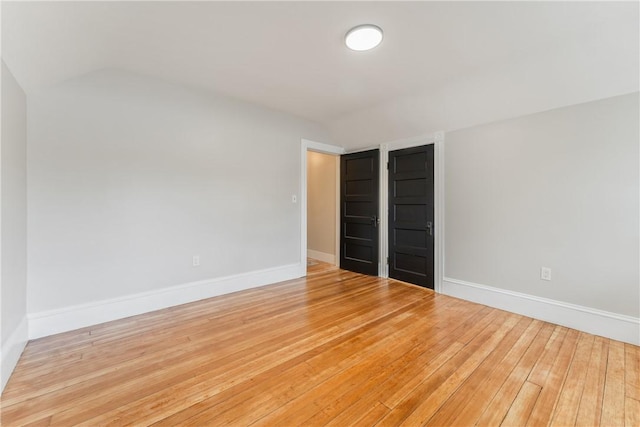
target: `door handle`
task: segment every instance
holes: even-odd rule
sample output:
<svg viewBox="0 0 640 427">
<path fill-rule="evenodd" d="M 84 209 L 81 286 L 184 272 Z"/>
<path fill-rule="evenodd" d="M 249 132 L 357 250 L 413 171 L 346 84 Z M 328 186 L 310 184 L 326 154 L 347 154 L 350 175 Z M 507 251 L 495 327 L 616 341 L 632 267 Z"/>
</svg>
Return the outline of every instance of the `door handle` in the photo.
<svg viewBox="0 0 640 427">
<path fill-rule="evenodd" d="M 374 227 L 377 227 L 380 223 L 380 218 L 379 218 L 375 215 L 371 217 L 371 222 Z"/>
<path fill-rule="evenodd" d="M 431 221 L 427 221 L 426 225 L 426 229 L 428 230 L 430 236 L 433 236 L 433 223 Z"/>
</svg>

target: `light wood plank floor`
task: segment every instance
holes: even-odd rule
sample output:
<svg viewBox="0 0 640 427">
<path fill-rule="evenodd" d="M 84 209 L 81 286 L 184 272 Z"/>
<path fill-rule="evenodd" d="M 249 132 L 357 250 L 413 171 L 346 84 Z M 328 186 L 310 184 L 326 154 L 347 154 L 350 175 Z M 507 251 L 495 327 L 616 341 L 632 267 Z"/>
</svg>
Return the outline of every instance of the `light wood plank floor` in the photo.
<svg viewBox="0 0 640 427">
<path fill-rule="evenodd" d="M 448 426 L 487 425 L 640 426 L 640 348 L 453 298 L 391 280 L 363 276 L 318 263 L 310 267 L 309 277 L 219 297 L 32 341 L 28 345 L 2 397 L 2 425 L 237 425 L 284 426 L 307 425 L 431 425 Z"/>
</svg>

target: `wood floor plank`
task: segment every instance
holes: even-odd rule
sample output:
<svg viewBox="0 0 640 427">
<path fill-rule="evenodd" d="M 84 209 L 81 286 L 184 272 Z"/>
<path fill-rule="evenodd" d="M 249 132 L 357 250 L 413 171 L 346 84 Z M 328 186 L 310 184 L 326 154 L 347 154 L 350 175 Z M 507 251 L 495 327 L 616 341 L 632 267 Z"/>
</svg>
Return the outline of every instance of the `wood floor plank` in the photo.
<svg viewBox="0 0 640 427">
<path fill-rule="evenodd" d="M 400 282 L 345 271 L 318 261 L 309 267 L 306 277 L 174 307 L 32 341 L 27 346 L 0 399 L 0 422 L 6 426 L 135 425 L 325 425 L 329 426 L 372 425 L 546 425 L 551 422 L 561 425 L 638 425 L 638 371 L 640 348 L 446 296 Z"/>
<path fill-rule="evenodd" d="M 413 326 L 421 327 L 418 325 L 411 325 L 412 320 L 404 316 L 396 316 L 384 325 L 364 331 L 341 342 L 333 341 L 315 350 L 313 355 L 304 355 L 300 358 L 313 377 L 313 381 L 295 382 L 281 382 L 280 377 L 270 373 L 252 378 L 251 387 L 241 390 L 236 387 L 228 391 L 229 397 L 221 395 L 182 411 L 162 421 L 162 425 L 174 425 L 188 420 L 194 423 L 207 421 L 210 414 L 214 414 L 217 421 L 232 424 L 248 424 L 271 412 L 306 393 L 315 384 L 319 384 L 336 374 L 361 363 L 377 351 L 385 350 L 398 339 L 402 339 L 399 329 L 404 330 Z M 428 302 L 417 308 L 417 312 L 429 313 Z M 286 378 L 296 378 L 295 372 L 281 372 Z M 336 353 L 340 354 L 340 360 L 336 363 Z M 252 412 L 252 408 L 258 409 Z"/>
<path fill-rule="evenodd" d="M 490 325 L 459 352 L 438 369 L 397 405 L 390 412 L 381 422 L 382 425 L 417 425 L 426 422 L 455 389 L 486 357 L 493 349 L 515 325 L 518 321 L 517 317 L 507 315 L 497 324 Z"/>
<path fill-rule="evenodd" d="M 223 359 L 210 361 L 211 358 L 208 352 L 217 350 L 217 353 L 223 356 L 226 354 L 232 355 L 236 348 L 232 346 L 228 346 L 222 351 L 216 346 L 212 347 L 206 346 L 203 354 L 202 351 L 190 353 L 195 357 L 190 360 L 184 360 L 183 354 L 178 354 L 174 360 L 163 360 L 159 354 L 154 355 L 160 360 L 155 361 L 156 364 L 169 364 L 174 370 L 182 364 L 190 365 L 195 361 L 197 366 L 200 358 L 203 363 L 212 363 L 219 364 Z M 143 366 L 143 371 L 147 371 L 154 373 L 158 371 L 155 365 L 148 365 L 144 359 L 143 363 L 138 363 Z M 115 369 L 122 371 L 121 375 L 125 378 L 132 375 L 128 373 L 123 365 L 116 365 Z M 111 382 L 115 381 L 113 375 L 103 375 L 102 376 L 103 381 Z M 102 385 L 85 381 L 87 389 Z M 80 395 L 86 398 L 96 398 L 95 394 L 80 393 Z M 30 407 L 31 416 L 35 416 L 37 407 Z M 70 406 L 74 407 L 81 403 L 76 400 L 69 403 Z M 279 339 L 274 341 L 274 344 L 279 345 L 283 342 Z M 245 347 L 238 347 L 239 349 L 246 348 L 251 351 L 252 347 Z M 264 345 L 266 341 L 259 341 L 259 345 Z M 145 385 L 149 386 L 150 382 L 148 377 Z M 135 375 L 130 381 L 136 381 Z M 136 375 L 140 374 L 142 371 L 137 371 Z M 296 339 L 300 337 L 300 335 L 296 335 Z M 263 335 L 264 339 L 268 335 Z M 282 334 L 278 337 L 283 338 Z M 59 396 L 64 396 L 64 393 Z M 281 329 L 281 332 L 285 329 Z"/>
<path fill-rule="evenodd" d="M 352 401 L 348 393 L 357 394 L 360 388 L 367 388 L 377 382 L 387 368 L 395 361 L 414 350 L 418 344 L 416 340 L 403 338 L 404 330 L 410 330 L 415 327 L 423 331 L 424 323 L 430 323 L 430 319 L 423 319 L 422 326 L 419 321 L 412 325 L 405 326 L 402 330 L 397 331 L 390 339 L 376 354 L 365 354 L 357 364 L 357 368 L 347 370 L 343 369 L 316 387 L 296 398 L 259 420 L 255 425 L 289 425 L 326 424 L 333 414 Z M 318 370 L 333 372 L 333 366 L 329 363 L 315 364 Z"/>
<path fill-rule="evenodd" d="M 347 424 L 342 424 L 345 425 L 370 426 L 374 426 L 388 413 L 390 409 L 380 402 L 375 402 L 371 410 L 367 411 L 364 415 Z"/>
<path fill-rule="evenodd" d="M 164 389 L 164 382 L 167 377 L 171 378 L 171 372 L 179 371 L 181 366 L 197 366 L 200 371 L 205 370 L 209 366 L 215 366 L 219 371 L 223 363 L 234 362 L 238 359 L 237 352 L 242 351 L 249 352 L 254 357 L 263 354 L 269 353 L 268 343 L 278 346 L 283 345 L 288 338 L 294 343 L 305 336 L 296 330 L 286 334 L 289 330 L 283 327 L 270 334 L 259 333 L 260 338 L 250 346 L 245 345 L 253 341 L 249 339 L 238 341 L 232 337 L 227 341 L 199 348 L 197 352 L 191 352 L 192 358 L 187 360 L 182 353 L 178 353 L 173 359 L 164 359 L 159 357 L 163 353 L 157 353 L 154 358 L 160 358 L 155 363 L 161 365 L 167 365 L 171 368 L 160 370 L 156 365 L 147 365 L 147 359 L 136 361 L 143 366 L 141 370 L 137 370 L 131 379 L 123 379 L 132 375 L 126 369 L 129 365 L 116 365 L 112 368 L 121 371 L 122 379 L 113 377 L 110 372 L 102 373 L 102 380 L 109 382 L 101 387 L 99 393 L 89 393 L 80 389 L 80 400 L 75 396 L 71 396 L 75 399 L 65 401 L 68 408 L 75 412 L 77 407 L 83 407 L 87 405 L 87 399 L 94 400 L 102 398 L 100 394 L 108 394 L 108 383 L 135 384 L 144 378 L 145 390 L 157 384 L 160 389 Z M 181 377 L 191 378 L 195 373 L 187 371 L 174 378 L 174 382 Z M 30 412 L 30 418 L 38 415 L 35 407 L 31 407 Z M 245 329 L 245 338 L 250 338 L 255 333 Z M 96 383 L 88 382 L 84 377 L 86 387 L 91 388 Z M 212 351 L 220 356 L 212 360 L 210 355 Z M 327 315 L 327 319 L 332 322 L 336 320 Z M 59 397 L 68 399 L 64 392 Z M 145 392 L 139 389 L 139 395 Z M 61 415 L 57 415 L 56 420 L 63 421 L 58 419 Z M 349 314 L 351 316 L 358 313 L 354 312 Z M 150 359 L 154 359 L 153 355 L 149 355 Z M 369 310 L 362 310 L 361 314 Z M 147 374 L 152 376 L 142 377 Z M 112 402 L 114 406 L 118 402 Z"/>
<path fill-rule="evenodd" d="M 600 426 L 602 408 L 608 352 L 609 340 L 601 337 L 595 337 L 593 346 L 586 373 L 586 380 L 577 415 L 576 421 L 576 425 L 585 426 Z"/>
<path fill-rule="evenodd" d="M 233 386 L 237 380 L 237 375 L 253 376 L 274 366 L 296 353 L 302 353 L 348 330 L 334 326 L 330 323 L 321 323 L 315 334 L 298 336 L 296 341 L 296 330 L 284 336 L 277 330 L 273 331 L 273 336 L 268 343 L 263 341 L 260 345 L 247 348 L 240 353 L 230 354 L 227 358 L 200 366 L 180 376 L 173 387 L 166 387 L 161 380 L 157 386 L 137 395 L 135 399 L 110 405 L 110 410 L 90 420 L 83 420 L 89 411 L 79 412 L 72 407 L 64 418 L 54 417 L 55 422 L 77 422 L 81 420 L 101 424 L 103 419 L 112 418 L 120 419 L 130 413 L 148 413 L 148 419 L 159 420 L 167 415 L 157 407 L 157 402 L 163 402 L 163 406 L 166 411 L 175 411 L 174 407 L 189 406 L 223 391 Z M 383 310 L 373 310 L 369 309 L 352 319 L 352 327 L 357 328 L 383 314 Z M 398 297 L 393 303 L 401 307 L 409 300 Z M 190 366 L 192 361 L 185 361 Z M 173 366 L 171 370 L 178 369 Z"/>
<path fill-rule="evenodd" d="M 568 330 L 559 352 L 545 379 L 539 396 L 527 422 L 527 426 L 534 426 L 547 425 L 551 420 L 557 404 L 557 400 L 563 385 L 576 348 L 579 332 L 575 330 Z"/>
<path fill-rule="evenodd" d="M 504 314 L 497 310 L 490 310 L 488 315 L 481 318 L 475 325 L 471 326 L 465 331 L 463 336 L 459 337 L 456 341 L 459 345 L 452 344 L 448 349 L 435 356 L 427 370 L 417 370 L 401 384 L 399 388 L 394 388 L 394 392 L 382 398 L 382 402 L 389 408 L 395 408 L 404 400 L 413 393 L 415 389 L 426 380 L 428 376 L 437 370 L 443 364 L 459 352 L 459 350 L 469 343 L 473 337 L 477 337 L 482 331 L 491 326 L 491 328 L 504 318 Z"/>
<path fill-rule="evenodd" d="M 492 360 L 488 359 L 483 362 L 484 366 L 474 372 L 467 382 L 465 382 L 438 412 L 449 411 L 450 415 L 445 418 L 437 418 L 443 414 L 437 414 L 428 423 L 435 425 L 441 424 L 454 425 L 474 425 L 483 412 L 488 402 L 492 400 L 522 357 L 529 348 L 541 329 L 541 322 L 535 320 L 529 322 L 527 329 L 519 336 L 517 341 L 508 349 L 508 353 L 500 360 Z M 471 394 L 474 399 L 468 399 Z"/>
<path fill-rule="evenodd" d="M 275 335 L 270 345 L 253 348 L 227 361 L 233 367 L 217 364 L 214 368 L 204 370 L 200 368 L 187 380 L 170 387 L 164 387 L 114 408 L 98 416 L 84 421 L 94 424 L 103 424 L 104 420 L 112 418 L 118 420 L 132 413 L 143 414 L 147 420 L 154 422 L 164 418 L 178 407 L 186 407 L 207 399 L 235 385 L 239 375 L 249 377 L 257 375 L 295 356 L 333 339 L 337 335 L 356 329 L 383 316 L 387 316 L 391 309 L 404 307 L 412 301 L 406 289 L 395 289 L 390 292 L 383 292 L 377 297 L 383 297 L 388 304 L 385 308 L 375 308 L 368 299 L 362 303 L 366 310 L 351 318 L 349 323 L 343 322 L 341 326 L 324 323 L 326 314 L 322 312 L 323 321 L 313 334 L 298 340 L 288 338 L 285 342 L 277 336 L 278 330 L 273 331 Z"/>
<path fill-rule="evenodd" d="M 640 426 L 640 401 L 634 399 L 626 396 L 625 401 L 625 421 L 624 425 L 628 427 L 635 427 Z"/>
<path fill-rule="evenodd" d="M 268 345 L 282 346 L 289 341 L 296 342 L 305 336 L 290 321 L 286 321 L 293 330 L 277 323 L 272 324 L 270 328 L 260 328 L 256 330 L 252 328 L 244 328 L 244 340 L 238 340 L 235 335 L 225 336 L 224 340 L 210 344 L 205 340 L 204 347 L 195 347 L 197 351 L 190 350 L 191 359 L 184 359 L 184 349 L 177 347 L 170 349 L 171 358 L 166 358 L 166 352 L 159 352 L 129 363 L 111 366 L 103 372 L 98 371 L 90 373 L 88 377 L 81 375 L 74 380 L 82 382 L 82 387 L 69 389 L 68 384 L 63 384 L 65 390 L 57 397 L 64 400 L 66 407 L 74 411 L 78 406 L 82 407 L 86 405 L 87 399 L 95 400 L 101 398 L 100 393 L 88 393 L 89 389 L 97 385 L 86 380 L 99 376 L 103 379 L 98 383 L 104 394 L 108 393 L 108 383 L 119 383 L 125 385 L 138 382 L 144 378 L 145 390 L 156 386 L 160 389 L 164 389 L 164 382 L 167 377 L 171 378 L 171 372 L 179 371 L 181 375 L 173 379 L 177 381 L 181 377 L 191 378 L 194 374 L 192 371 L 180 372 L 181 366 L 197 366 L 199 370 L 205 370 L 209 366 L 215 366 L 219 371 L 224 363 L 235 362 L 239 359 L 238 352 L 249 352 L 253 358 L 261 354 L 270 353 Z M 328 314 L 320 316 L 316 320 L 324 319 L 331 323 L 323 324 L 328 327 L 337 319 L 341 319 L 338 312 L 334 312 L 332 316 Z M 368 308 L 363 310 L 349 312 L 348 317 L 368 312 Z M 37 407 L 30 407 L 30 418 L 38 416 Z M 138 365 L 142 365 L 142 369 L 137 369 L 133 377 L 127 368 L 132 368 Z M 66 389 L 73 390 L 75 395 L 70 396 L 66 393 Z M 171 367 L 160 370 L 157 365 L 166 365 Z M 276 326 L 281 326 L 268 333 L 264 332 Z M 359 294 L 363 301 L 368 301 L 363 294 Z M 118 375 L 114 377 L 111 371 L 119 371 Z M 56 405 L 62 406 L 61 400 L 57 400 Z M 212 359 L 211 352 L 219 356 Z M 139 395 L 143 394 L 144 390 L 139 390 Z M 200 341 L 192 340 L 194 345 Z M 252 336 L 260 337 L 252 340 Z M 320 332 L 327 332 L 323 328 Z M 150 360 L 155 363 L 148 364 Z M 112 402 L 113 406 L 118 402 Z"/>
<path fill-rule="evenodd" d="M 421 402 L 409 415 L 402 424 L 408 426 L 419 424 L 423 424 L 429 420 L 442 405 L 445 402 L 449 399 L 460 385 L 465 382 L 480 365 L 498 348 L 505 352 L 504 348 L 499 345 L 505 341 L 511 344 L 523 330 L 516 327 L 521 319 L 517 318 L 507 318 L 501 327 L 487 340 L 468 358 L 458 368 L 457 370 L 440 385 L 436 389 L 429 397 Z"/>
<path fill-rule="evenodd" d="M 588 365 L 594 342 L 594 336 L 582 332 L 579 337 L 578 343 L 561 392 L 559 396 L 554 415 L 551 424 L 553 426 L 566 426 L 575 424 L 580 402 L 585 384 Z"/>
<path fill-rule="evenodd" d="M 546 381 L 546 380 L 565 339 L 568 329 L 563 327 L 557 327 L 552 336 L 545 346 L 544 352 L 531 371 L 527 379 L 529 381 L 542 387 Z"/>
<path fill-rule="evenodd" d="M 495 393 L 492 399 L 482 403 L 481 414 L 477 420 L 464 418 L 466 414 L 463 411 L 459 421 L 465 425 L 475 424 L 479 426 L 492 426 L 499 425 L 506 415 L 512 403 L 515 399 L 520 389 L 533 368 L 536 362 L 545 349 L 550 339 L 558 329 L 552 325 L 544 322 L 541 328 L 531 344 L 512 370 L 504 382 Z"/>
<path fill-rule="evenodd" d="M 454 421 L 469 402 L 468 396 L 474 396 L 474 400 L 482 398 L 482 390 L 497 390 L 497 382 L 501 382 L 501 374 L 494 372 L 499 367 L 503 369 L 508 368 L 502 363 L 507 354 L 513 349 L 523 336 L 530 334 L 529 338 L 533 339 L 535 328 L 528 328 L 532 323 L 532 319 L 523 317 L 502 341 L 497 344 L 491 352 L 459 387 L 456 391 L 436 412 L 426 423 L 426 425 L 438 426 L 445 425 L 455 425 Z M 524 352 L 528 342 L 519 348 Z"/>
<path fill-rule="evenodd" d="M 613 426 L 624 425 L 625 419 L 625 356 L 624 343 L 616 341 L 611 341 L 609 345 L 609 352 L 608 356 L 603 401 L 603 409 L 601 417 L 601 425 L 606 426 Z"/>
<path fill-rule="evenodd" d="M 370 395 L 369 391 L 376 390 L 378 384 L 385 382 L 385 379 L 391 377 L 399 371 L 401 366 L 408 364 L 411 359 L 415 363 L 419 363 L 420 356 L 425 353 L 423 351 L 432 345 L 425 342 L 420 342 L 412 341 L 407 349 L 398 351 L 390 363 L 382 363 L 382 360 L 374 360 L 371 369 L 372 373 L 366 377 L 363 381 L 358 382 L 350 381 L 348 387 L 342 387 L 338 393 L 332 393 L 326 406 L 304 422 L 304 424 L 313 424 L 324 425 L 336 418 L 339 414 L 349 412 L 353 409 L 354 405 L 361 401 L 368 403 L 375 402 L 376 393 Z"/>
<path fill-rule="evenodd" d="M 509 426 L 518 427 L 526 424 L 541 392 L 541 387 L 536 384 L 526 381 L 517 395 L 504 419 L 500 425 L 505 427 Z"/>
<path fill-rule="evenodd" d="M 358 389 L 352 391 L 359 397 L 349 408 L 343 411 L 326 425 L 340 426 L 349 425 L 352 418 L 351 413 L 365 410 L 373 402 L 391 401 L 393 395 L 400 395 L 405 396 L 423 380 L 461 350 L 464 346 L 457 338 L 471 329 L 480 333 L 484 327 L 473 319 L 481 319 L 492 311 L 486 308 L 479 310 L 476 315 L 469 318 L 470 322 L 465 321 L 452 331 L 434 333 L 430 340 L 424 342 L 423 348 L 417 348 L 415 353 L 409 352 L 394 364 L 389 366 L 389 374 L 383 378 L 374 386 L 368 386 L 362 390 Z M 416 383 L 414 379 L 421 379 Z"/>
<path fill-rule="evenodd" d="M 634 346 L 630 344 L 625 344 L 625 393 L 626 397 L 640 401 L 640 352 L 637 346 Z"/>
</svg>

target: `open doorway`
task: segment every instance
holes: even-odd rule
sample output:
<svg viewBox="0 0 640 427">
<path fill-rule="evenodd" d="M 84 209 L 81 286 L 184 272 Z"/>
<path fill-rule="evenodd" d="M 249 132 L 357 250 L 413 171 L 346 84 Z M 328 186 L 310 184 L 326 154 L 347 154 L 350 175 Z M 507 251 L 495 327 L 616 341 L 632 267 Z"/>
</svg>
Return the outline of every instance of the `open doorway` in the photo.
<svg viewBox="0 0 640 427">
<path fill-rule="evenodd" d="M 300 249 L 301 259 L 301 264 L 306 266 L 308 260 L 335 265 L 339 264 L 339 188 L 340 156 L 345 150 L 339 147 L 302 139 L 301 144 L 301 245 Z"/>
<path fill-rule="evenodd" d="M 336 227 L 338 226 L 336 215 L 338 208 L 337 197 L 339 166 L 339 156 L 311 151 L 307 151 L 307 256 L 311 265 L 315 260 L 336 265 L 339 258 Z"/>
</svg>

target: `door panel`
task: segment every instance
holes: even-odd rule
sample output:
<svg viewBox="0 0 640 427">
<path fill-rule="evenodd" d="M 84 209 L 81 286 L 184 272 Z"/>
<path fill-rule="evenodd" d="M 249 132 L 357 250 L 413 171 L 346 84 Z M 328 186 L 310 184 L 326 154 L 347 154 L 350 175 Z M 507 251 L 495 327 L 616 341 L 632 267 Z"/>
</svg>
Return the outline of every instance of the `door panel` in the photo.
<svg viewBox="0 0 640 427">
<path fill-rule="evenodd" d="M 344 269 L 370 275 L 378 275 L 378 241 L 379 237 L 378 228 L 379 196 L 379 150 L 372 150 L 364 152 L 349 154 L 341 156 L 341 210 L 340 267 Z"/>
<path fill-rule="evenodd" d="M 433 145 L 422 146 L 389 152 L 389 277 L 434 289 L 434 194 L 433 187 L 434 181 L 433 162 L 434 156 Z"/>
</svg>

